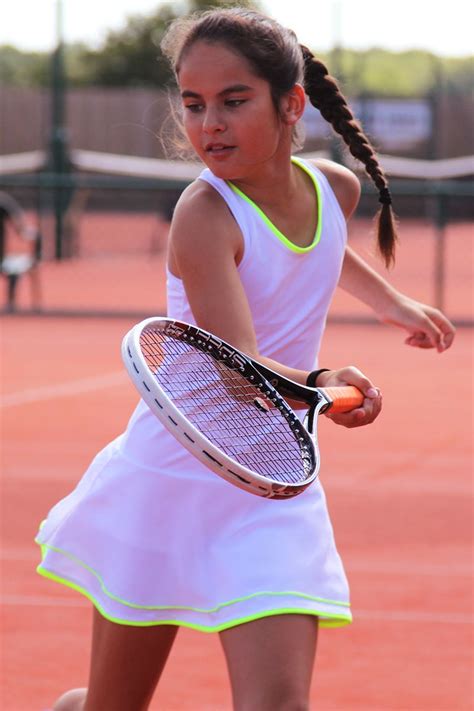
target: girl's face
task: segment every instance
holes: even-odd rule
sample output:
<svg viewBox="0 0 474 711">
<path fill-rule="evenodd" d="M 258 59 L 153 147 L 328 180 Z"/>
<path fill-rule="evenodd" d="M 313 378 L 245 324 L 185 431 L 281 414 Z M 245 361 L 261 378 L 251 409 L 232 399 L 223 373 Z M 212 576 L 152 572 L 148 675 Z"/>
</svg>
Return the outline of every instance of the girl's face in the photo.
<svg viewBox="0 0 474 711">
<path fill-rule="evenodd" d="M 276 155 L 284 142 L 291 146 L 291 127 L 283 123 L 274 106 L 268 82 L 254 74 L 251 67 L 245 58 L 221 44 L 212 44 L 200 41 L 192 45 L 182 59 L 178 79 L 183 104 L 184 126 L 189 140 L 200 159 L 219 177 L 226 179 L 240 179 L 252 174 Z"/>
</svg>

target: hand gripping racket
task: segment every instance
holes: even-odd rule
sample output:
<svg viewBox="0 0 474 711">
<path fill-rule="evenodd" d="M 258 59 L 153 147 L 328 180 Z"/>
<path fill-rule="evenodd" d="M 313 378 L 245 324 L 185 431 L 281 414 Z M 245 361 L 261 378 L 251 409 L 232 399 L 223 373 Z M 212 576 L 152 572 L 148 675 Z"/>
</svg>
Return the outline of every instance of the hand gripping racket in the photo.
<svg viewBox="0 0 474 711">
<path fill-rule="evenodd" d="M 214 335 L 187 323 L 165 318 L 149 318 L 137 324 L 125 336 L 122 346 L 122 355 L 126 368 L 141 396 L 152 411 L 180 443 L 213 471 L 231 483 L 247 491 L 267 498 L 282 499 L 292 497 L 302 492 L 316 479 L 319 469 L 319 454 L 317 440 L 317 417 L 320 413 L 349 411 L 360 405 L 365 397 L 356 387 L 310 388 L 285 378 L 254 360 Z M 283 397 L 299 400 L 309 406 L 304 426 Z"/>
</svg>

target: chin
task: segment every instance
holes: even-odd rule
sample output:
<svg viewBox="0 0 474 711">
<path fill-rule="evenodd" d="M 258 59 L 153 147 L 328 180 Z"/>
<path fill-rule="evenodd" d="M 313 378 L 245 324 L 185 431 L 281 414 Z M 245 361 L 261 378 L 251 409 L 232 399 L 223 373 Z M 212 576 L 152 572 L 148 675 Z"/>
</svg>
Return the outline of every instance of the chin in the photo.
<svg viewBox="0 0 474 711">
<path fill-rule="evenodd" d="M 221 163 L 217 163 L 214 161 L 204 161 L 206 167 L 210 169 L 215 176 L 224 180 L 231 180 L 238 179 L 238 175 L 239 171 L 232 167 Z"/>
</svg>

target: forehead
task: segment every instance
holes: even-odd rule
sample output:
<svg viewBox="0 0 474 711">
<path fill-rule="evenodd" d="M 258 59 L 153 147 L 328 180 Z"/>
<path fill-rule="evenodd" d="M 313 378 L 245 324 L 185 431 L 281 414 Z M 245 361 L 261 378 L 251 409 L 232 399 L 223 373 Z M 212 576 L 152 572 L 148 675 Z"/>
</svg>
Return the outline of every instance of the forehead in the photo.
<svg viewBox="0 0 474 711">
<path fill-rule="evenodd" d="M 240 84 L 247 84 L 258 89 L 260 84 L 267 85 L 265 81 L 257 76 L 250 63 L 244 56 L 220 43 L 211 43 L 199 41 L 195 43 L 186 51 L 181 59 L 178 74 L 178 82 L 181 90 L 192 90 L 196 92 L 215 89 L 219 91 L 227 85 Z"/>
</svg>

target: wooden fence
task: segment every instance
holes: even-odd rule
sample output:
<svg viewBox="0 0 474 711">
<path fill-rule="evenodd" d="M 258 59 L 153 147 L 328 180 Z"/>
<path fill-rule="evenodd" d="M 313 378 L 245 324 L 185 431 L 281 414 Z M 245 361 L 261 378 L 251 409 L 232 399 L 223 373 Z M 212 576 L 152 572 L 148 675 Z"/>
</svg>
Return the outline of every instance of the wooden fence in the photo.
<svg viewBox="0 0 474 711">
<path fill-rule="evenodd" d="M 163 157 L 163 152 L 159 138 L 160 131 L 169 112 L 167 94 L 161 90 L 149 90 L 145 89 L 88 87 L 68 90 L 66 98 L 66 112 L 69 142 L 72 148 L 149 157 Z M 0 155 L 19 153 L 45 148 L 49 140 L 51 96 L 48 89 L 4 87 L 0 89 Z M 412 146 L 410 155 L 422 158 L 441 158 L 473 154 L 474 101 L 470 96 L 440 94 L 432 103 L 432 133 L 426 140 Z M 324 147 L 324 137 L 307 141 L 305 150 L 318 150 Z M 379 139 L 376 146 L 382 153 L 397 153 L 391 146 L 388 150 Z M 399 153 L 407 154 L 406 148 Z"/>
</svg>

